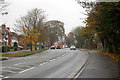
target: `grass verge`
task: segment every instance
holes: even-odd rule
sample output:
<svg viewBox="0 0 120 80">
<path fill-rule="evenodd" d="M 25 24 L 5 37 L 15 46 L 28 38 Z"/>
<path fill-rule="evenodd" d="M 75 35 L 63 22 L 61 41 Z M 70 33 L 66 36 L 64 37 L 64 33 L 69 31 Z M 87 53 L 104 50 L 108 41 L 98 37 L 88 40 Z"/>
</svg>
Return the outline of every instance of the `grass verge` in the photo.
<svg viewBox="0 0 120 80">
<path fill-rule="evenodd" d="M 16 53 L 12 53 L 2 54 L 2 57 L 23 57 L 28 56 L 33 54 L 42 52 L 43 51 L 48 50 L 46 49 L 38 49 L 40 50 L 29 51 L 25 51 Z"/>
</svg>

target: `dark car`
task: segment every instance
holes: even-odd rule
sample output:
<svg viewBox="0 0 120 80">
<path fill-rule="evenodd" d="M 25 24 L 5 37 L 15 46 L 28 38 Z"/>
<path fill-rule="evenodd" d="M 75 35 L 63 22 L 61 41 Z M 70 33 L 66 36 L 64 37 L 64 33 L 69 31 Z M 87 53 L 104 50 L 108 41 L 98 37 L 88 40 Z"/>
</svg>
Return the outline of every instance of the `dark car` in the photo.
<svg viewBox="0 0 120 80">
<path fill-rule="evenodd" d="M 76 50 L 76 47 L 72 45 L 70 48 L 70 50 Z"/>
<path fill-rule="evenodd" d="M 57 45 L 56 48 L 57 49 L 61 49 L 61 46 Z"/>
<path fill-rule="evenodd" d="M 50 49 L 55 49 L 55 46 L 51 46 Z"/>
</svg>

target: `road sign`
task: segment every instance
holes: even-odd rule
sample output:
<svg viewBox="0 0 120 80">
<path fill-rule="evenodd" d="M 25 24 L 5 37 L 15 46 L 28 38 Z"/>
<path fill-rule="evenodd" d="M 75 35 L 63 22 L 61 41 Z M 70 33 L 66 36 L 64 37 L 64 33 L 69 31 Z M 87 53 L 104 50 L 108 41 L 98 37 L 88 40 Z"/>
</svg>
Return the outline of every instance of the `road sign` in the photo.
<svg viewBox="0 0 120 80">
<path fill-rule="evenodd" d="M 8 40 L 8 38 L 5 38 L 5 40 Z"/>
</svg>

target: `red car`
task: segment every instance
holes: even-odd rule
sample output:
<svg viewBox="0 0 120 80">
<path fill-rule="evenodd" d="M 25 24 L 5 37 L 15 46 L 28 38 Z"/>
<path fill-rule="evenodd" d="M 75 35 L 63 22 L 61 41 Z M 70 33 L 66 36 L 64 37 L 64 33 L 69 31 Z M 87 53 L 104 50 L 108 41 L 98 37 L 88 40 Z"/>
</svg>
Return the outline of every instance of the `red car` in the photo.
<svg viewBox="0 0 120 80">
<path fill-rule="evenodd" d="M 55 49 L 55 46 L 51 46 L 50 49 Z"/>
</svg>

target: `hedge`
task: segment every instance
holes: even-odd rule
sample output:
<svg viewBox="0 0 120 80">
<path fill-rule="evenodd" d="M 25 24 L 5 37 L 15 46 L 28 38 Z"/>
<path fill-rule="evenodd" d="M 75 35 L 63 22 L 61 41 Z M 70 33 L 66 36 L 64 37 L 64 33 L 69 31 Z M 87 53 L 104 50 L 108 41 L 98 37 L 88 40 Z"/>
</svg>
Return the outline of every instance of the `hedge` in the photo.
<svg viewBox="0 0 120 80">
<path fill-rule="evenodd" d="M 2 52 L 5 52 L 10 51 L 10 47 L 8 46 L 2 46 Z"/>
</svg>

